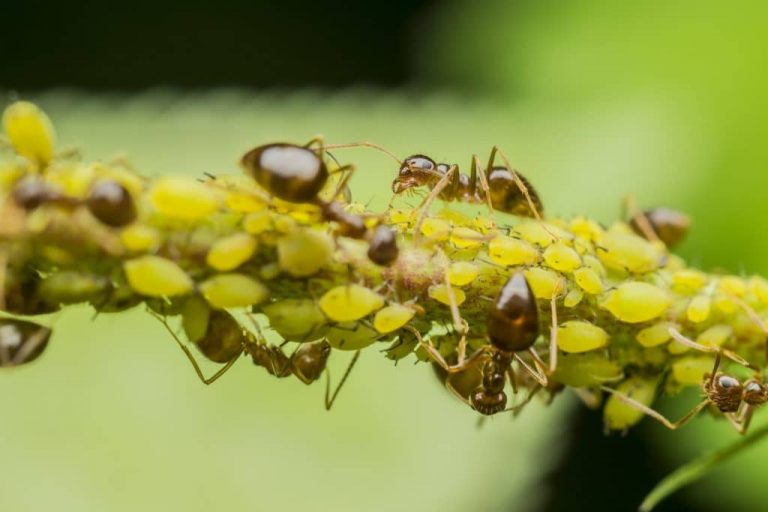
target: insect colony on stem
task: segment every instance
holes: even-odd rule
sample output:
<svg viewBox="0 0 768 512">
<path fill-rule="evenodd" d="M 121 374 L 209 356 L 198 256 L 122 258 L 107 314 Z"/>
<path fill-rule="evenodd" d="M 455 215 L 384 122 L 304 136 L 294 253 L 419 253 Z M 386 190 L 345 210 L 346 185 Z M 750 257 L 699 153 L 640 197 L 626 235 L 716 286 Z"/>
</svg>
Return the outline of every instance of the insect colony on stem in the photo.
<svg viewBox="0 0 768 512">
<path fill-rule="evenodd" d="M 8 158 L 0 176 L 4 224 L 0 229 L 0 309 L 11 315 L 29 316 L 54 312 L 68 304 L 89 302 L 99 314 L 125 310 L 142 303 L 162 322 L 192 364 L 202 383 L 213 383 L 245 355 L 276 378 L 293 377 L 309 385 L 329 374 L 327 364 L 333 352 L 350 351 L 354 354 L 334 391 L 327 376 L 325 404 L 329 409 L 364 348 L 389 342 L 384 355 L 395 362 L 410 356 L 431 364 L 448 390 L 482 415 L 519 411 L 536 396 L 549 400 L 568 387 L 593 406 L 606 397 L 605 418 L 608 429 L 623 430 L 647 415 L 674 429 L 710 405 L 722 412 L 741 433 L 747 429 L 754 409 L 768 400 L 768 391 L 755 361 L 760 361 L 767 332 L 762 318 L 768 308 L 768 280 L 706 274 L 690 268 L 668 250 L 684 236 L 690 222 L 683 214 L 662 208 L 640 212 L 628 203 L 628 220 L 606 227 L 580 216 L 567 221 L 543 217 L 543 201 L 532 183 L 512 167 L 507 156 L 495 146 L 485 166 L 473 155 L 468 174 L 419 153 L 402 160 L 376 143 L 326 144 L 318 137 L 306 144 L 274 143 L 256 147 L 241 157 L 242 174 L 203 178 L 165 177 L 148 181 L 122 162 L 87 162 L 55 152 L 53 129 L 44 113 L 32 104 L 21 102 L 9 106 L 3 117 Z M 351 201 L 347 183 L 355 178 L 352 165 L 339 165 L 327 151 L 369 146 L 394 158 L 391 205 L 382 213 L 371 213 Z M 38 358 L 47 345 L 51 330 L 36 323 L 6 315 L 0 321 L 0 366 L 18 366 Z M 699 385 L 706 398 L 677 423 L 650 408 L 657 395 Z M 446 208 L 434 214 L 431 207 L 438 201 L 476 204 L 486 213 L 473 218 Z M 427 191 L 418 207 L 396 208 L 394 201 L 419 189 Z M 220 368 L 207 378 L 188 344 Z M 283 340 L 279 345 L 268 344 L 260 326 L 263 322 Z M 181 320 L 180 332 L 169 323 L 174 316 Z"/>
</svg>

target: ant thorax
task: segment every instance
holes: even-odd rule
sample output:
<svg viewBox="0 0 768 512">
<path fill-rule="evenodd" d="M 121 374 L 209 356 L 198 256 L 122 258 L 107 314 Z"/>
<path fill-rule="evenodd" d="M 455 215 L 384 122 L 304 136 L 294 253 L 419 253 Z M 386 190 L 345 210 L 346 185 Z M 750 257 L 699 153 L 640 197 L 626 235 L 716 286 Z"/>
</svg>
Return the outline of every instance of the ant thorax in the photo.
<svg viewBox="0 0 768 512">
<path fill-rule="evenodd" d="M 738 411 L 742 401 L 747 404 L 753 406 L 763 405 L 768 399 L 768 390 L 765 385 L 755 379 L 746 380 L 743 384 L 733 377 L 719 372 L 713 378 L 709 375 L 705 375 L 703 387 L 710 401 L 716 405 L 720 411 L 726 413 Z"/>
</svg>

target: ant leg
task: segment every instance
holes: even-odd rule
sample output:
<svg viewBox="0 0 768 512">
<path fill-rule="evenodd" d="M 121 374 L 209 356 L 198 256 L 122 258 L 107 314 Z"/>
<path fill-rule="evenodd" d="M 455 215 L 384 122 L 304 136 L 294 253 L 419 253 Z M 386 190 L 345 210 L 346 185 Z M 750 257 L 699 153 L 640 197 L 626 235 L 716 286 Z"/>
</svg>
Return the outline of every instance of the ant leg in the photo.
<svg viewBox="0 0 768 512">
<path fill-rule="evenodd" d="M 746 367 L 756 372 L 759 372 L 758 368 L 734 352 L 720 347 L 715 347 L 699 344 L 682 335 L 675 327 L 669 327 L 668 332 L 675 340 L 684 345 L 706 353 L 713 353 L 724 356 L 736 363 Z"/>
<path fill-rule="evenodd" d="M 458 373 L 464 371 L 469 368 L 478 363 L 486 352 L 484 348 L 479 349 L 461 363 L 453 365 L 449 364 L 436 348 L 430 343 L 424 341 L 419 332 L 414 328 L 410 326 L 403 327 L 416 336 L 420 346 L 428 353 L 435 362 L 441 366 L 444 370 L 450 374 Z"/>
<path fill-rule="evenodd" d="M 677 421 L 672 422 L 657 411 L 637 401 L 625 394 L 616 390 L 605 386 L 601 386 L 602 390 L 614 396 L 621 401 L 656 420 L 671 430 L 676 430 L 684 425 L 698 414 L 705 407 L 709 404 L 709 398 L 705 399 L 691 409 L 687 414 Z"/>
<path fill-rule="evenodd" d="M 533 359 L 535 368 L 535 369 L 526 363 L 518 353 L 514 353 L 514 357 L 523 368 L 543 387 L 547 387 L 549 383 L 546 371 L 543 371 L 544 363 L 532 347 L 527 350 Z"/>
<path fill-rule="evenodd" d="M 524 196 L 536 220 L 543 221 L 543 219 L 534 202 L 526 185 L 518 173 L 511 165 L 505 153 L 497 146 L 493 146 L 489 159 L 488 165 L 486 169 L 486 173 L 489 173 L 493 167 L 496 155 L 499 154 L 507 169 L 511 174 L 518 188 Z"/>
<path fill-rule="evenodd" d="M 419 207 L 420 210 L 418 219 L 414 227 L 414 238 L 417 243 L 420 241 L 421 235 L 420 229 L 427 215 L 432 202 L 437 198 L 442 191 L 448 184 L 451 178 L 453 171 L 456 167 L 454 164 L 442 178 L 437 182 L 432 190 Z"/>
<path fill-rule="evenodd" d="M 324 139 L 323 135 L 318 134 L 311 138 L 307 143 L 302 146 L 305 148 L 309 148 L 312 146 L 317 144 L 318 146 L 319 156 L 325 150 Z"/>
<path fill-rule="evenodd" d="M 484 201 L 489 211 L 489 215 L 492 225 L 492 230 L 496 231 L 497 223 L 495 217 L 495 211 L 492 203 L 490 189 L 485 172 L 480 167 L 480 162 L 477 155 L 473 155 L 470 173 L 470 194 L 474 197 L 477 181 L 479 181 L 484 194 L 485 201 Z"/>
<path fill-rule="evenodd" d="M 652 242 L 658 242 L 659 239 L 649 220 L 645 214 L 637 209 L 633 195 L 629 194 L 623 199 L 622 206 L 623 213 L 622 217 L 630 221 L 634 221 L 639 229 L 642 233 L 643 237 Z"/>
<path fill-rule="evenodd" d="M 537 383 L 529 389 L 528 393 L 524 400 L 519 403 L 507 408 L 503 412 L 513 412 L 512 417 L 514 418 L 518 416 L 525 406 L 531 402 L 534 397 L 543 387 Z"/>
<path fill-rule="evenodd" d="M 507 376 L 508 379 L 515 395 L 518 393 L 518 386 L 517 384 L 515 372 L 513 366 L 510 364 L 506 372 Z"/>
<path fill-rule="evenodd" d="M 357 361 L 361 353 L 361 350 L 357 350 L 353 356 L 342 378 L 331 396 L 330 391 L 331 386 L 330 371 L 326 367 L 326 381 L 325 404 L 326 410 L 330 410 L 339 392 L 346 381 Z"/>
<path fill-rule="evenodd" d="M 203 373 L 199 365 L 191 352 L 188 348 L 178 337 L 168 324 L 166 319 L 153 312 L 149 312 L 161 322 L 176 342 L 179 347 L 184 353 L 192 365 L 199 379 L 206 385 L 210 385 L 230 369 L 236 361 L 239 355 L 234 357 L 224 365 L 224 366 L 211 376 L 206 378 Z"/>
</svg>

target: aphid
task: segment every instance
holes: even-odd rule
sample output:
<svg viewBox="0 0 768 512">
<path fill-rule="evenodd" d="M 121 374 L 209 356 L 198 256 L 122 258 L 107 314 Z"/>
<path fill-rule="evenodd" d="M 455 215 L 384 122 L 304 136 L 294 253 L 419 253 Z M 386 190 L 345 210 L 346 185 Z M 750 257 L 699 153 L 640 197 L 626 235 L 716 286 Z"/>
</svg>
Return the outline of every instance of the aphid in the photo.
<svg viewBox="0 0 768 512">
<path fill-rule="evenodd" d="M 263 367 L 271 374 L 279 378 L 294 375 L 307 385 L 319 379 L 323 372 L 327 371 L 326 364 L 331 351 L 330 345 L 324 340 L 308 343 L 302 343 L 290 356 L 286 355 L 280 347 L 267 344 L 260 332 L 256 335 L 241 326 L 226 310 L 210 310 L 205 334 L 193 342 L 204 356 L 213 362 L 225 365 L 209 377 L 205 377 L 199 365 L 189 349 L 179 338 L 162 315 L 151 312 L 164 326 L 190 361 L 197 375 L 204 384 L 209 385 L 217 380 L 232 367 L 241 354 L 249 354 L 255 365 Z M 344 375 L 332 394 L 330 390 L 330 372 L 328 372 L 325 399 L 325 409 L 330 409 L 358 358 L 361 351 L 357 351 L 350 362 Z M 258 329 L 258 323 L 253 325 Z"/>
<path fill-rule="evenodd" d="M 653 209 L 635 214 L 628 223 L 637 234 L 645 237 L 650 240 L 657 239 L 662 241 L 667 247 L 671 248 L 677 245 L 686 235 L 689 229 L 691 222 L 689 217 L 683 213 L 675 210 L 663 207 Z"/>
<path fill-rule="evenodd" d="M 0 322 L 0 367 L 10 367 L 19 366 L 30 362 L 38 358 L 46 348 L 51 334 L 51 329 L 32 322 L 17 319 L 3 318 Z"/>
<path fill-rule="evenodd" d="M 286 143 L 275 143 L 259 146 L 246 153 L 241 160 L 241 165 L 254 180 L 271 194 L 280 199 L 295 203 L 309 203 L 318 205 L 324 220 L 338 223 L 338 233 L 343 236 L 358 239 L 368 238 L 372 245 L 380 246 L 385 243 L 389 247 L 374 249 L 371 260 L 380 265 L 389 265 L 397 258 L 397 246 L 393 232 L 385 233 L 386 227 L 369 232 L 364 217 L 347 212 L 341 204 L 335 200 L 346 188 L 349 177 L 354 169 L 351 165 L 340 166 L 335 172 L 346 172 L 346 176 L 339 182 L 335 193 L 330 201 L 322 200 L 319 195 L 329 179 L 329 172 L 323 158 L 324 148 L 321 144 L 318 150 L 309 149 L 313 144 L 323 142 L 318 137 L 303 146 Z"/>
<path fill-rule="evenodd" d="M 548 373 L 553 373 L 556 362 L 556 312 L 555 301 L 558 294 L 552 294 L 553 327 L 550 334 L 550 360 L 549 371 L 545 370 L 545 365 L 532 346 L 540 334 L 538 310 L 534 294 L 523 272 L 516 272 L 509 279 L 494 302 L 490 310 L 487 323 L 487 334 L 490 344 L 478 350 L 468 358 L 464 358 L 465 344 L 465 335 L 459 343 L 457 364 L 449 365 L 435 347 L 422 341 L 421 344 L 438 364 L 450 374 L 462 372 L 483 361 L 482 382 L 470 395 L 468 402 L 481 414 L 490 415 L 503 411 L 506 407 L 507 397 L 504 391 L 507 375 L 515 390 L 516 384 L 512 363 L 516 360 L 528 374 L 532 377 L 543 387 L 548 387 Z M 528 365 L 521 356 L 521 352 L 526 352 L 532 357 L 535 369 Z"/>
<path fill-rule="evenodd" d="M 738 355 L 725 349 L 695 343 L 684 336 L 671 326 L 668 331 L 674 339 L 687 346 L 706 352 L 714 352 L 716 356 L 712 372 L 705 375 L 701 385 L 705 398 L 680 419 L 673 422 L 648 406 L 617 390 L 605 386 L 601 388 L 628 405 L 653 418 L 671 430 L 679 428 L 692 419 L 709 404 L 715 405 L 723 414 L 740 434 L 744 434 L 748 428 L 754 409 L 768 402 L 768 386 L 756 377 L 741 382 L 734 376 L 718 371 L 723 355 L 739 364 L 752 369 L 759 375 L 756 368 Z"/>
</svg>

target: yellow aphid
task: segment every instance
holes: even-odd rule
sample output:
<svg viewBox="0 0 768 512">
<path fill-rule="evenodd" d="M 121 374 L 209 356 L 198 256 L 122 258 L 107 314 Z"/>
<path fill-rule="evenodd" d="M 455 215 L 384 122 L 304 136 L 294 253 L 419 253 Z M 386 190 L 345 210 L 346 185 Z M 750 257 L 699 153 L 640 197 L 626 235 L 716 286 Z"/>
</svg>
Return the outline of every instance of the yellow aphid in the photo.
<svg viewBox="0 0 768 512">
<path fill-rule="evenodd" d="M 562 351 L 570 353 L 576 353 L 587 352 L 605 346 L 609 340 L 609 336 L 605 330 L 588 322 L 575 320 L 563 323 L 557 330 L 557 342 L 558 346 Z"/>
<path fill-rule="evenodd" d="M 233 192 L 228 193 L 225 199 L 225 203 L 227 207 L 234 211 L 244 213 L 249 213 L 261 211 L 266 207 L 266 203 L 262 199 L 251 193 Z"/>
<path fill-rule="evenodd" d="M 96 174 L 93 166 L 69 163 L 65 164 L 53 164 L 46 170 L 46 178 L 48 182 L 57 185 L 60 190 L 65 194 L 73 197 L 82 198 L 87 195 L 94 181 Z"/>
<path fill-rule="evenodd" d="M 467 226 L 472 223 L 472 219 L 460 212 L 447 208 L 439 211 L 436 217 L 442 219 L 446 220 L 450 222 L 456 226 Z"/>
<path fill-rule="evenodd" d="M 533 267 L 524 271 L 525 276 L 536 298 L 541 299 L 550 299 L 557 288 L 559 292 L 563 292 L 561 281 L 562 277 L 554 271 L 537 267 Z"/>
<path fill-rule="evenodd" d="M 437 284 L 439 285 L 434 285 L 429 288 L 428 293 L 429 297 L 443 304 L 447 305 L 451 304 L 450 294 L 450 290 L 452 290 L 456 305 L 459 306 L 466 300 L 466 296 L 463 290 L 452 286 L 450 289 L 444 284 Z"/>
<path fill-rule="evenodd" d="M 157 212 L 170 219 L 193 222 L 204 219 L 216 211 L 220 205 L 214 190 L 193 178 L 181 177 L 162 177 L 155 181 L 149 192 L 149 201 Z"/>
<path fill-rule="evenodd" d="M 243 264 L 253 256 L 257 247 L 257 242 L 252 236 L 245 233 L 237 233 L 227 237 L 217 240 L 211 247 L 206 257 L 207 264 L 213 268 L 220 271 L 227 271 L 232 270 Z"/>
<path fill-rule="evenodd" d="M 381 335 L 374 329 L 362 323 L 352 322 L 348 323 L 344 323 L 331 327 L 326 334 L 326 339 L 333 348 L 340 350 L 359 350 L 373 344 Z"/>
<path fill-rule="evenodd" d="M 514 227 L 513 231 L 521 238 L 531 243 L 544 247 L 549 246 L 559 238 L 569 238 L 570 236 L 567 232 L 555 226 L 537 221 L 524 221 Z"/>
<path fill-rule="evenodd" d="M 574 271 L 574 278 L 579 287 L 589 294 L 595 295 L 601 293 L 604 289 L 602 281 L 598 273 L 589 267 L 583 267 Z"/>
<path fill-rule="evenodd" d="M 127 280 L 132 289 L 140 294 L 153 297 L 168 297 L 186 294 L 192 290 L 193 282 L 189 276 L 174 262 L 168 259 L 152 255 L 148 255 L 126 261 L 123 266 Z"/>
<path fill-rule="evenodd" d="M 278 263 L 274 262 L 262 264 L 259 270 L 259 276 L 262 280 L 266 280 L 268 281 L 274 279 L 279 276 L 281 271 Z"/>
<path fill-rule="evenodd" d="M 580 256 L 588 254 L 594 253 L 594 245 L 589 241 L 580 238 L 576 238 L 572 240 L 573 247 Z"/>
<path fill-rule="evenodd" d="M 3 113 L 3 128 L 6 136 L 16 152 L 20 155 L 43 166 L 53 158 L 55 139 L 55 132 L 49 117 L 38 107 L 32 103 L 24 101 L 17 101 L 8 106 Z"/>
<path fill-rule="evenodd" d="M 477 276 L 479 272 L 477 265 L 469 262 L 459 261 L 451 264 L 447 272 L 448 281 L 455 286 L 464 286 L 472 282 Z"/>
<path fill-rule="evenodd" d="M 588 353 L 567 355 L 559 358 L 557 368 L 552 379 L 568 386 L 579 388 L 598 386 L 619 380 L 624 376 L 621 366 L 616 362 L 609 359 L 604 353 Z"/>
<path fill-rule="evenodd" d="M 449 238 L 451 243 L 458 248 L 467 248 L 480 246 L 485 242 L 484 235 L 477 231 L 464 227 L 455 227 L 452 231 Z"/>
<path fill-rule="evenodd" d="M 333 251 L 333 242 L 329 235 L 309 228 L 298 230 L 281 238 L 278 242 L 277 248 L 278 252 L 278 262 L 281 269 L 295 277 L 305 277 L 316 273 L 330 262 Z"/>
<path fill-rule="evenodd" d="M 0 164 L 0 190 L 5 192 L 12 188 L 20 178 L 21 179 L 28 171 L 27 167 L 17 162 L 5 162 Z"/>
<path fill-rule="evenodd" d="M 150 226 L 142 224 L 135 223 L 123 229 L 119 236 L 124 247 L 130 251 L 137 252 L 150 252 L 155 250 L 160 244 L 160 234 L 156 229 Z"/>
<path fill-rule="evenodd" d="M 628 234 L 612 232 L 604 235 L 599 243 L 598 256 L 602 263 L 611 269 L 619 271 L 626 271 L 634 273 L 646 273 L 654 270 L 659 266 L 662 254 L 654 246 L 644 239 L 633 234 Z"/>
<path fill-rule="evenodd" d="M 605 230 L 596 222 L 590 219 L 583 217 L 576 217 L 570 221 L 570 230 L 577 236 L 583 239 L 595 242 L 601 238 Z"/>
<path fill-rule="evenodd" d="M 297 230 L 298 224 L 296 220 L 292 217 L 288 215 L 278 215 L 273 218 L 273 223 L 275 230 L 281 233 L 286 234 L 290 234 Z"/>
<path fill-rule="evenodd" d="M 724 324 L 718 324 L 720 325 L 715 325 L 707 329 L 699 334 L 696 340 L 699 344 L 715 347 L 721 346 L 733 335 L 733 330 L 731 326 Z"/>
<path fill-rule="evenodd" d="M 388 224 L 406 224 L 413 220 L 414 216 L 415 210 L 409 209 L 393 209 L 388 210 Z"/>
<path fill-rule="evenodd" d="M 711 306 L 711 301 L 709 296 L 701 294 L 692 298 L 689 303 L 686 314 L 689 321 L 695 323 L 699 323 L 707 320 L 710 314 Z"/>
<path fill-rule="evenodd" d="M 338 286 L 325 293 L 319 302 L 319 306 L 325 315 L 332 320 L 339 322 L 350 322 L 358 320 L 381 308 L 384 304 L 384 299 L 377 293 L 364 286 L 356 284 Z"/>
<path fill-rule="evenodd" d="M 38 249 L 41 255 L 50 262 L 60 265 L 70 265 L 76 261 L 76 256 L 70 251 L 55 245 L 44 245 Z"/>
<path fill-rule="evenodd" d="M 768 305 L 768 281 L 761 277 L 757 276 L 753 276 L 749 281 L 748 286 L 751 293 L 764 305 Z"/>
<path fill-rule="evenodd" d="M 699 356 L 683 357 L 672 364 L 672 376 L 676 382 L 685 386 L 695 386 L 701 384 L 705 374 L 712 371 L 713 363 L 711 358 Z"/>
<path fill-rule="evenodd" d="M 269 290 L 261 283 L 247 275 L 234 273 L 216 275 L 202 282 L 199 287 L 201 293 L 212 307 L 221 309 L 230 308 L 247 307 L 261 303 L 269 297 Z"/>
<path fill-rule="evenodd" d="M 599 276 L 604 277 L 608 274 L 605 268 L 598 258 L 592 255 L 583 255 L 582 259 L 585 267 L 589 268 Z"/>
<path fill-rule="evenodd" d="M 601 306 L 609 311 L 619 320 L 630 323 L 636 323 L 648 321 L 661 316 L 666 310 L 670 303 L 670 298 L 665 290 L 653 285 L 642 282 L 625 282 L 609 293 Z"/>
<path fill-rule="evenodd" d="M 747 285 L 743 279 L 733 276 L 726 276 L 719 279 L 717 286 L 719 291 L 724 294 L 740 297 L 746 293 Z"/>
<path fill-rule="evenodd" d="M 507 266 L 528 265 L 537 263 L 540 259 L 540 255 L 537 249 L 532 245 L 525 241 L 505 236 L 497 236 L 490 241 L 488 249 L 489 256 L 494 263 Z"/>
<path fill-rule="evenodd" d="M 206 333 L 208 329 L 210 317 L 210 308 L 205 300 L 198 295 L 193 295 L 185 300 L 181 308 L 182 323 L 182 327 L 189 341 L 194 342 L 202 338 Z"/>
<path fill-rule="evenodd" d="M 611 430 L 625 430 L 637 424 L 646 415 L 636 408 L 624 402 L 614 395 L 610 395 L 606 402 L 603 413 L 605 426 Z M 656 396 L 657 381 L 645 379 L 638 377 L 632 377 L 618 385 L 616 389 L 619 392 L 624 394 L 646 406 L 651 406 Z"/>
<path fill-rule="evenodd" d="M 427 217 L 423 222 L 420 229 L 421 233 L 428 238 L 435 240 L 442 241 L 448 240 L 449 236 L 450 236 L 451 226 L 449 222 L 442 219 Z"/>
<path fill-rule="evenodd" d="M 302 342 L 315 340 L 323 336 L 327 329 L 327 320 L 313 299 L 286 299 L 262 306 L 261 310 L 267 317 L 271 326 L 284 340 Z"/>
<path fill-rule="evenodd" d="M 543 253 L 543 257 L 547 265 L 556 270 L 564 272 L 571 272 L 581 266 L 581 259 L 578 253 L 574 249 L 567 245 L 562 241 L 557 241 L 549 246 Z"/>
<path fill-rule="evenodd" d="M 488 217 L 479 216 L 473 219 L 473 224 L 480 232 L 484 233 L 488 233 L 493 230 L 495 231 L 496 227 L 495 223 Z"/>
<path fill-rule="evenodd" d="M 712 298 L 712 303 L 715 309 L 721 313 L 725 315 L 730 315 L 735 313 L 741 309 L 739 303 L 730 295 L 717 294 Z"/>
<path fill-rule="evenodd" d="M 572 308 L 576 306 L 580 303 L 583 298 L 583 292 L 579 289 L 574 288 L 567 293 L 564 299 L 564 306 L 568 308 Z"/>
<path fill-rule="evenodd" d="M 272 229 L 273 221 L 271 213 L 265 209 L 261 211 L 253 212 L 245 216 L 243 220 L 243 228 L 248 234 L 257 235 Z"/>
<path fill-rule="evenodd" d="M 412 308 L 399 304 L 392 304 L 378 311 L 375 316 L 373 324 L 375 329 L 381 333 L 387 333 L 395 331 L 407 324 L 413 317 L 415 312 Z"/>
<path fill-rule="evenodd" d="M 663 321 L 640 330 L 636 336 L 636 340 L 643 346 L 647 348 L 658 346 L 667 342 L 671 339 L 671 335 L 669 333 L 669 328 L 676 326 L 670 322 Z"/>
<path fill-rule="evenodd" d="M 691 269 L 681 269 L 673 273 L 671 277 L 672 281 L 672 289 L 679 293 L 693 294 L 705 286 L 708 282 L 708 278 L 706 274 L 700 271 Z"/>
</svg>

